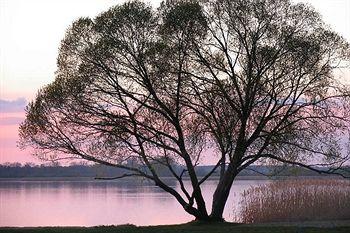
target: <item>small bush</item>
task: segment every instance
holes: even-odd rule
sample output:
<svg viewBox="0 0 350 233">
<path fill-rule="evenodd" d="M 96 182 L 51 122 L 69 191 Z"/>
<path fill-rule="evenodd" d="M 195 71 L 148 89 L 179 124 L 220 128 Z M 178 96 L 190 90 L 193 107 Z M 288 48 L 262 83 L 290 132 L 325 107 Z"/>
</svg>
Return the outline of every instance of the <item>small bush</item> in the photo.
<svg viewBox="0 0 350 233">
<path fill-rule="evenodd" d="M 280 222 L 309 221 L 312 220 L 350 220 L 350 182 L 347 180 L 292 180 L 290 181 L 278 181 L 256 187 L 253 187 L 243 192 L 241 202 L 240 220 L 245 223 Z"/>
</svg>

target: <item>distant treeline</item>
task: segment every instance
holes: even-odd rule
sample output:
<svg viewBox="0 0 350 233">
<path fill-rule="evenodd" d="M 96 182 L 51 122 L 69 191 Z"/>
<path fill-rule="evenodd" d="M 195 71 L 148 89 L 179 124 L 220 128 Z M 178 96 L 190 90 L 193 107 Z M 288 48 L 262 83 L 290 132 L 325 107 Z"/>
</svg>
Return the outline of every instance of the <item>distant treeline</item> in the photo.
<svg viewBox="0 0 350 233">
<path fill-rule="evenodd" d="M 95 177 L 104 178 L 120 176 L 128 172 L 123 169 L 96 164 L 97 165 L 81 165 L 59 166 L 60 165 L 53 166 L 28 164 L 22 165 L 17 163 L 15 164 L 6 163 L 8 164 L 0 164 L 0 178 L 14 178 L 37 177 Z M 239 176 L 265 176 L 263 175 L 272 176 L 315 176 L 319 175 L 318 173 L 305 169 L 297 167 L 269 166 L 251 166 L 239 173 Z M 196 168 L 197 176 L 205 176 L 214 166 L 200 166 Z M 168 170 L 160 167 L 158 170 L 159 175 L 165 177 L 170 177 L 172 176 Z M 183 171 L 184 167 L 175 164 L 174 169 L 179 175 Z M 219 170 L 213 174 L 213 177 L 218 176 Z M 346 171 L 350 172 L 350 167 L 348 167 Z"/>
</svg>

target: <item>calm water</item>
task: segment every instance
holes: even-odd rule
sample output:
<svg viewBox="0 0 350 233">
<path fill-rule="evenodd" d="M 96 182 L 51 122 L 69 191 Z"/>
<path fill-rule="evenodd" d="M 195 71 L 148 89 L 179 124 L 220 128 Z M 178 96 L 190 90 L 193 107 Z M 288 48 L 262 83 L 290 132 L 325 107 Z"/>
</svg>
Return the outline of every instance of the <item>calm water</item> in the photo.
<svg viewBox="0 0 350 233">
<path fill-rule="evenodd" d="M 137 225 L 151 225 L 180 223 L 194 220 L 191 216 L 185 213 L 175 199 L 152 184 L 145 181 L 106 181 L 84 180 L 32 180 L 28 181 L 12 180 L 0 180 L 0 226 L 83 226 L 106 225 L 114 225 L 130 223 Z M 228 221 L 233 220 L 233 212 L 237 205 L 242 191 L 252 186 L 269 182 L 262 180 L 240 180 L 235 182 L 231 190 L 231 194 L 226 207 L 225 217 Z M 209 206 L 212 199 L 212 195 L 217 181 L 209 181 L 203 185 L 203 192 Z M 179 189 L 174 181 L 169 180 L 170 184 L 177 189 Z"/>
</svg>

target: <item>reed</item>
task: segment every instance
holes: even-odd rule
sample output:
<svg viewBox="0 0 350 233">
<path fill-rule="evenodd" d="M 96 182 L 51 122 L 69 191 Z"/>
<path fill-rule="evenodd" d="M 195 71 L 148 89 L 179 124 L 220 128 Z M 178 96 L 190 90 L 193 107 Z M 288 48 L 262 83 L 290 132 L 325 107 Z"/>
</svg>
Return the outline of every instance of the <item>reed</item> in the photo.
<svg viewBox="0 0 350 233">
<path fill-rule="evenodd" d="M 248 223 L 279 222 L 311 221 L 324 220 L 350 220 L 350 181 L 346 180 L 330 180 L 298 180 L 278 181 L 256 187 L 250 188 L 242 193 L 242 198 L 240 202 L 241 207 L 239 218 L 241 222 Z"/>
</svg>

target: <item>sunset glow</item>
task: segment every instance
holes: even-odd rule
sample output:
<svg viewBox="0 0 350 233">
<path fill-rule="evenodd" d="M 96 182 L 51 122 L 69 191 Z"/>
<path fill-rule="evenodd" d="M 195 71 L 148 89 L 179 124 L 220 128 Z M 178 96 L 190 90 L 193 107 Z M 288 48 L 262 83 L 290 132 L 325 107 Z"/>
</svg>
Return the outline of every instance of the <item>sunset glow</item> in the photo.
<svg viewBox="0 0 350 233">
<path fill-rule="evenodd" d="M 27 103 L 33 99 L 39 88 L 53 81 L 56 68 L 56 60 L 60 41 L 64 36 L 66 30 L 75 19 L 84 16 L 93 17 L 112 6 L 124 1 L 118 0 L 76 0 L 72 1 L 66 0 L 59 1 L 33 0 L 29 1 L 23 0 L 0 0 L 0 26 L 1 30 L 0 45 L 0 157 L 0 163 L 11 162 L 41 162 L 30 156 L 30 150 L 20 150 L 16 145 L 18 138 L 18 125 L 24 118 L 24 109 Z M 350 42 L 350 1 L 346 0 L 300 0 L 294 2 L 302 2 L 311 4 L 321 13 L 325 22 Z M 350 70 L 344 70 L 340 72 L 345 79 L 350 80 Z M 160 1 L 151 1 L 152 5 L 158 5 Z"/>
</svg>

